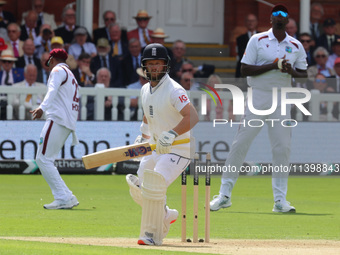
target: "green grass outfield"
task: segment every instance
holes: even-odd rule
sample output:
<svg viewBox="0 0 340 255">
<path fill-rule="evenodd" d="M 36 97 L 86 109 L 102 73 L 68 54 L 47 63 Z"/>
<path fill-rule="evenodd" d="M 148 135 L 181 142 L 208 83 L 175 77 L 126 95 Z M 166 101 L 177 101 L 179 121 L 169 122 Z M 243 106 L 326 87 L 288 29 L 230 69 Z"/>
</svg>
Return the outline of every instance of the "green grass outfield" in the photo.
<svg viewBox="0 0 340 255">
<path fill-rule="evenodd" d="M 54 237 L 135 238 L 136 242 L 139 234 L 141 208 L 131 200 L 124 175 L 64 175 L 63 179 L 78 198 L 80 205 L 72 210 L 43 210 L 43 204 L 52 202 L 53 198 L 47 184 L 41 175 L 0 175 L 0 237 Z M 297 214 L 276 214 L 271 212 L 273 203 L 270 177 L 258 176 L 256 177 L 240 177 L 233 192 L 232 207 L 215 212 L 211 212 L 211 239 L 315 239 L 340 240 L 340 177 L 289 177 L 288 199 L 297 209 Z M 9 240 L 0 240 L 0 254 L 32 254 L 36 255 L 59 254 L 189 254 L 185 252 L 160 252 L 156 247 L 153 251 L 134 248 L 124 248 L 95 245 L 62 244 Z M 169 189 L 167 195 L 168 206 L 181 210 L 181 191 L 179 178 Z M 188 178 L 187 228 L 188 237 L 192 237 L 192 178 Z M 200 187 L 199 216 L 201 220 L 199 224 L 200 238 L 204 238 L 204 179 L 200 178 Z M 168 237 L 180 239 L 181 229 L 181 221 L 179 220 L 171 226 Z M 218 194 L 221 179 L 212 177 L 211 196 Z"/>
</svg>

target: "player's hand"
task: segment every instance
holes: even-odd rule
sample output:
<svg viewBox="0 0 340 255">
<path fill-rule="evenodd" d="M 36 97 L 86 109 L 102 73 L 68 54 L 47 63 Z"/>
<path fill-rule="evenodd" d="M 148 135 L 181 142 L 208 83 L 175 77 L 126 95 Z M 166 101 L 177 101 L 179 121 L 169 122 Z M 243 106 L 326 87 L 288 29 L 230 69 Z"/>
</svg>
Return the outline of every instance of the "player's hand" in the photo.
<svg viewBox="0 0 340 255">
<path fill-rule="evenodd" d="M 166 154 L 170 153 L 172 144 L 177 135 L 175 131 L 170 130 L 169 132 L 163 131 L 158 140 L 156 146 L 156 153 L 159 154 Z"/>
<path fill-rule="evenodd" d="M 134 143 L 134 144 L 138 144 L 143 143 L 148 141 L 148 139 L 143 137 L 142 135 L 138 135 L 135 140 Z"/>
<path fill-rule="evenodd" d="M 30 113 L 32 113 L 33 119 L 33 120 L 41 118 L 43 114 L 43 110 L 40 108 L 36 108 L 35 110 L 31 110 Z"/>
<path fill-rule="evenodd" d="M 283 60 L 282 65 L 282 67 L 281 72 L 291 74 L 292 70 L 292 68 L 290 62 L 289 64 L 287 60 Z"/>
</svg>

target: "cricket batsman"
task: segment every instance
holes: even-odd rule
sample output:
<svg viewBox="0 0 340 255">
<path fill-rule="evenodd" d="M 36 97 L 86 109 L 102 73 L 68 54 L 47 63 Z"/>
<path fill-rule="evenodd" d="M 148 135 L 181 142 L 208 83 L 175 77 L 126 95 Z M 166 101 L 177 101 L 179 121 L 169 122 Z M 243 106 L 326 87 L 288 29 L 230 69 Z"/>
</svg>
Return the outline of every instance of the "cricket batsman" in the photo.
<svg viewBox="0 0 340 255">
<path fill-rule="evenodd" d="M 190 131 L 198 121 L 198 115 L 195 109 L 191 103 L 184 88 L 168 76 L 170 62 L 170 58 L 165 47 L 160 44 L 154 43 L 146 46 L 142 55 L 141 64 L 149 82 L 142 87 L 141 92 L 141 97 L 144 114 L 140 129 L 142 135 L 138 136 L 135 143 L 139 143 L 147 141 L 156 144 L 156 150 L 150 155 L 143 158 L 137 171 L 138 177 L 130 174 L 125 177 L 130 188 L 130 193 L 135 202 L 142 206 L 141 229 L 138 244 L 143 245 L 161 245 L 169 230 L 171 223 L 175 222 L 178 216 L 178 211 L 174 209 L 170 209 L 166 204 L 166 192 L 169 185 L 186 169 L 190 162 L 190 143 L 171 146 L 175 140 L 190 138 Z"/>
</svg>

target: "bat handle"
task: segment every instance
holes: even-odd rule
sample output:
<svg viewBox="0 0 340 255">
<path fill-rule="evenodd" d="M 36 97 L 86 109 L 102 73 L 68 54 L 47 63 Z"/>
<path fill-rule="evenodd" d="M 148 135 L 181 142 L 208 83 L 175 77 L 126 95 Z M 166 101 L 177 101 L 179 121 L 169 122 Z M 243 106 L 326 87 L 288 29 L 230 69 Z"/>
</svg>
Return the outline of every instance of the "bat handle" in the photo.
<svg viewBox="0 0 340 255">
<path fill-rule="evenodd" d="M 188 138 L 184 138 L 186 139 L 177 140 L 172 143 L 172 145 L 176 145 L 188 143 L 190 142 L 190 139 Z M 156 144 L 151 144 L 150 146 L 152 151 L 156 149 Z"/>
</svg>

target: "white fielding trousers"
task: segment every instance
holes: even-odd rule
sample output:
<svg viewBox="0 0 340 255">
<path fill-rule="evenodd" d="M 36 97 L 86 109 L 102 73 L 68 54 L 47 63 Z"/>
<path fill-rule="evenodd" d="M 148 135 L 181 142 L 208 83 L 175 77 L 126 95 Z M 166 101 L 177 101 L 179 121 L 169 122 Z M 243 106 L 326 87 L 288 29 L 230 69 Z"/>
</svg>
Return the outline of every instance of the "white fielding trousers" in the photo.
<svg viewBox="0 0 340 255">
<path fill-rule="evenodd" d="M 254 119 L 260 119 L 267 123 L 268 129 L 268 133 L 272 151 L 273 166 L 284 167 L 289 168 L 289 162 L 291 142 L 291 127 L 285 127 L 281 124 L 281 120 L 290 119 L 290 105 L 287 106 L 286 115 L 284 116 L 281 115 L 281 104 L 279 99 L 277 109 L 272 114 L 264 116 L 256 115 L 250 112 L 248 106 L 246 108 L 244 117 L 246 125 L 241 124 L 232 145 L 225 164 L 227 168 L 230 166 L 237 170 L 237 172 L 223 172 L 221 181 L 220 194 L 231 197 L 232 190 L 239 176 L 240 169 L 243 164 L 248 151 L 254 139 L 260 131 L 262 127 L 251 127 L 247 125 L 248 121 Z M 283 172 L 272 172 L 272 185 L 274 200 L 286 201 L 286 200 L 289 171 Z M 258 110 L 263 109 L 263 110 L 270 109 L 272 104 L 271 95 L 272 91 L 259 91 L 253 90 L 253 100 L 254 108 Z M 272 126 L 272 122 L 265 121 L 265 119 L 275 119 L 274 126 Z M 259 125 L 259 122 L 254 122 L 250 125 Z M 261 150 L 261 148 L 256 149 Z"/>
<path fill-rule="evenodd" d="M 185 170 L 190 163 L 190 159 L 182 157 L 178 155 L 174 154 L 157 154 L 154 150 L 151 155 L 145 157 L 141 160 L 139 168 L 137 172 L 139 179 L 140 184 L 143 183 L 144 171 L 145 169 L 152 170 L 159 173 L 164 177 L 167 187 L 176 180 L 179 175 Z"/>
<path fill-rule="evenodd" d="M 61 177 L 57 168 L 55 167 L 54 162 L 63 146 L 66 140 L 70 134 L 71 130 L 63 126 L 59 125 L 49 118 L 45 123 L 40 136 L 40 140 L 38 149 L 36 157 L 36 162 L 44 178 L 50 187 L 55 200 L 61 200 L 66 201 L 70 199 L 72 195 L 72 193 L 66 185 Z"/>
</svg>

